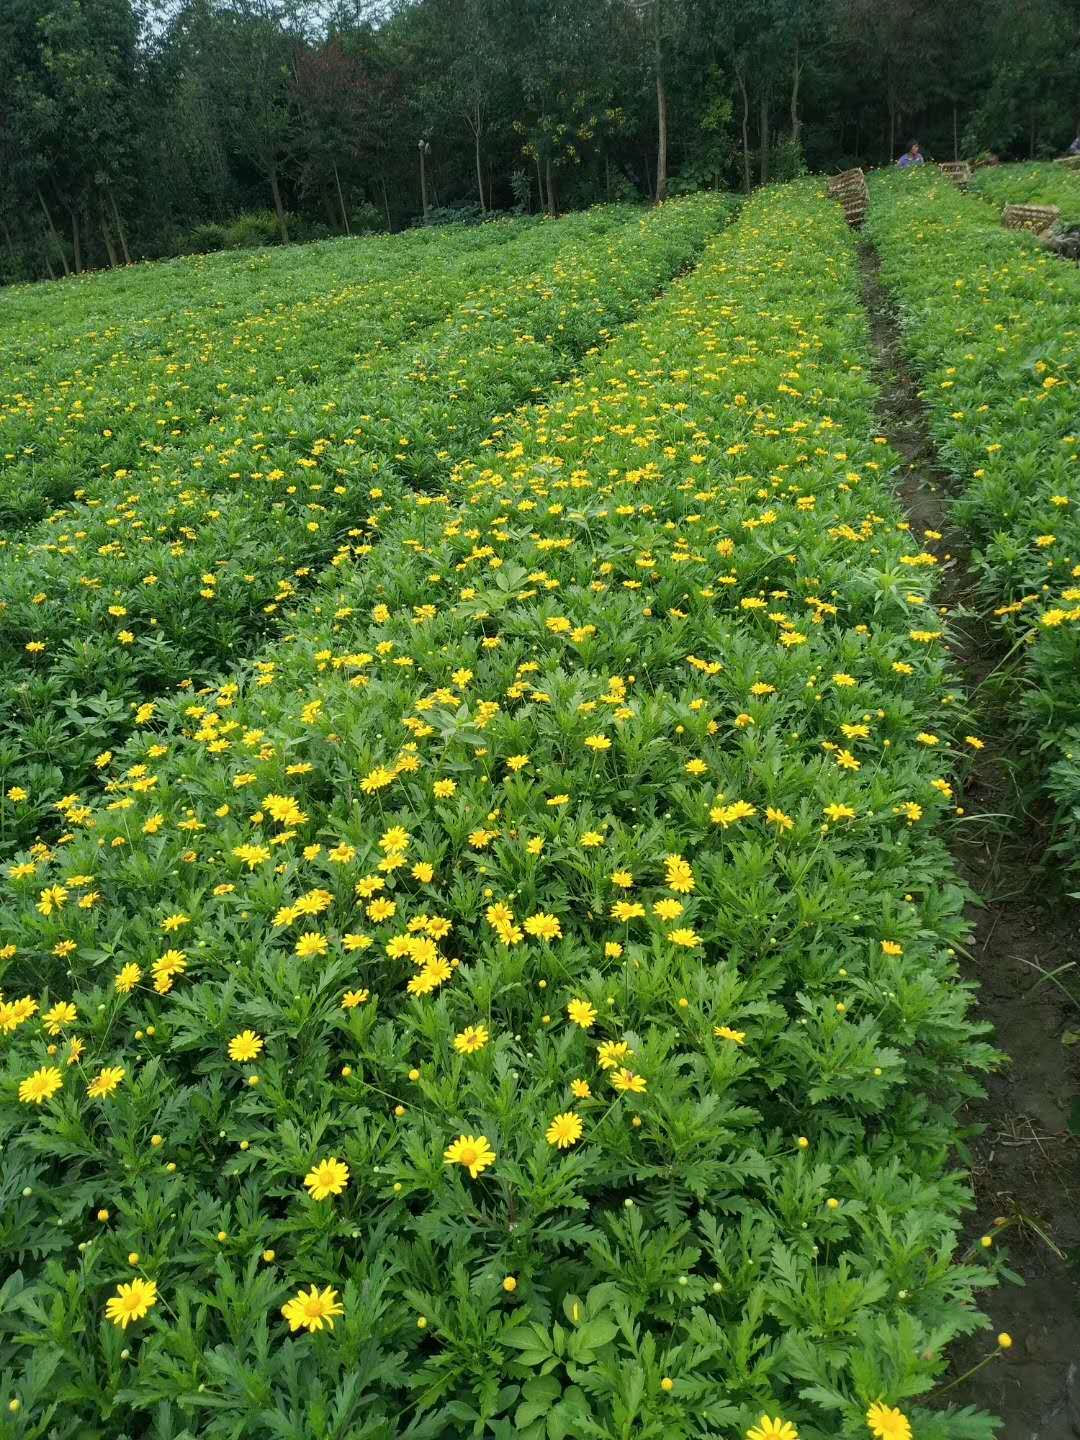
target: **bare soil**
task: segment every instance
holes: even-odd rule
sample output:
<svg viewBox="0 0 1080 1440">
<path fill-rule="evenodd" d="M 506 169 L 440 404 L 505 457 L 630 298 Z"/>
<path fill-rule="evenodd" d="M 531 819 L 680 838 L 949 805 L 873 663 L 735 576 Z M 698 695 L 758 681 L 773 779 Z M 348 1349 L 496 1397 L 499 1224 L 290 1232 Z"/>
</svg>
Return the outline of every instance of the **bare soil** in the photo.
<svg viewBox="0 0 1080 1440">
<path fill-rule="evenodd" d="M 995 1348 L 996 1332 L 1008 1331 L 1014 1345 L 948 1392 L 948 1401 L 990 1411 L 1002 1418 L 1002 1440 L 1076 1440 L 1080 1435 L 1080 1227 L 1080 1142 L 1068 1130 L 1069 1105 L 1080 1092 L 1080 909 L 1043 881 L 1044 819 L 1026 808 L 1014 780 L 1015 729 L 1010 736 L 1009 684 L 997 638 L 980 620 L 965 543 L 949 520 L 950 475 L 939 464 L 915 378 L 906 366 L 896 314 L 880 282 L 878 254 L 864 241 L 860 256 L 863 299 L 869 315 L 882 431 L 907 463 L 899 487 L 915 532 L 940 531 L 950 560 L 942 567 L 940 598 L 954 614 L 954 664 L 978 710 L 979 734 L 987 741 L 961 800 L 968 814 L 957 826 L 953 850 L 959 871 L 982 902 L 969 910 L 974 939 L 964 963 L 965 976 L 979 982 L 978 1014 L 991 1022 L 1008 1062 L 989 1079 L 985 1098 L 967 1106 L 961 1117 L 970 1132 L 967 1160 L 975 1201 L 968 1238 L 975 1240 L 1005 1217 L 997 1239 L 1025 1283 L 985 1292 L 983 1307 L 992 1320 L 992 1332 L 954 1347 L 953 1376 L 962 1375 Z"/>
</svg>

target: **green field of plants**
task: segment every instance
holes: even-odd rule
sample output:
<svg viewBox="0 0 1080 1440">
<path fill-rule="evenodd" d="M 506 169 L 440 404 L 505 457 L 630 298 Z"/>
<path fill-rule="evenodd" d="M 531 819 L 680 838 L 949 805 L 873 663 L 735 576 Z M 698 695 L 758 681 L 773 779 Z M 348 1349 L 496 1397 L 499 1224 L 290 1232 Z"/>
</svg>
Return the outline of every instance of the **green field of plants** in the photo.
<svg viewBox="0 0 1080 1440">
<path fill-rule="evenodd" d="M 999 1422 L 951 1394 L 954 1340 L 1005 1363 L 1013 1341 L 981 1312 L 985 1291 L 1010 1273 L 997 1215 L 977 1209 L 967 1174 L 968 1105 L 1002 1059 L 961 969 L 971 894 L 949 850 L 965 775 L 984 744 L 954 662 L 941 598 L 942 536 L 908 521 L 881 415 L 857 240 L 817 179 L 729 196 L 248 255 L 185 261 L 0 295 L 0 1436 L 5 1440 L 458 1440 L 849 1440 L 991 1440 Z M 1080 544 L 1075 362 L 1080 308 L 1077 272 L 999 227 L 993 209 L 929 174 L 876 181 L 869 225 L 975 549 L 987 605 L 1024 658 L 1023 742 L 1039 753 L 1064 865 L 1080 861 Z"/>
<path fill-rule="evenodd" d="M 999 207 L 1009 204 L 1056 205 L 1061 209 L 1063 221 L 1080 221 L 1080 171 L 1054 162 L 1033 162 L 979 168 L 974 175 L 971 188 L 975 194 Z"/>
<path fill-rule="evenodd" d="M 929 174 L 906 186 L 892 176 L 876 183 L 869 229 L 882 256 L 883 279 L 899 300 L 904 335 L 924 387 L 923 393 L 939 452 L 960 483 L 954 512 L 974 544 L 983 611 L 1001 629 L 1008 654 L 1023 674 L 1021 742 L 1035 760 L 1037 786 L 1054 807 L 1053 851 L 1068 878 L 1080 873 L 1080 427 L 1076 401 L 1080 343 L 1080 270 L 1044 251 L 1026 237 L 1002 230 L 991 213 Z M 1080 196 L 1080 177 L 1065 172 Z"/>
</svg>

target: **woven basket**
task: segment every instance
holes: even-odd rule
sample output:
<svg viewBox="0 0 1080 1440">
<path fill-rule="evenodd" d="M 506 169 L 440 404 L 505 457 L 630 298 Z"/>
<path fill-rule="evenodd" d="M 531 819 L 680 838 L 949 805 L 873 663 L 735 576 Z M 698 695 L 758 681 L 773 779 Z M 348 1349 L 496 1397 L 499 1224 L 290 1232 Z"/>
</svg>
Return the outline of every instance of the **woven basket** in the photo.
<svg viewBox="0 0 1080 1440">
<path fill-rule="evenodd" d="M 856 168 L 828 178 L 827 185 L 827 193 L 829 197 L 838 201 L 844 209 L 845 217 L 850 226 L 857 227 L 862 224 L 869 206 L 869 193 L 864 172 L 860 169 Z"/>
<path fill-rule="evenodd" d="M 940 171 L 957 185 L 963 187 L 970 183 L 972 176 L 972 168 L 969 161 L 958 161 L 956 162 L 943 162 L 939 164 Z"/>
<path fill-rule="evenodd" d="M 1060 217 L 1060 209 L 1056 206 L 1028 205 L 1011 204 L 1004 207 L 1001 219 L 1003 226 L 1008 229 L 1024 229 L 1040 235 L 1050 230 Z"/>
</svg>

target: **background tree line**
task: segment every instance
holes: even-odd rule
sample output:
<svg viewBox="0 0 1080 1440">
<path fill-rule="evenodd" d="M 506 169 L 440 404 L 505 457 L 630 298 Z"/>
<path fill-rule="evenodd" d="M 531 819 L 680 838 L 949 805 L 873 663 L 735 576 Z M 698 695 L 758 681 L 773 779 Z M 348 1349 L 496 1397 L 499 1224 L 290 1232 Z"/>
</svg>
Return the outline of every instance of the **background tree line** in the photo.
<svg viewBox="0 0 1080 1440">
<path fill-rule="evenodd" d="M 193 249 L 408 225 L 423 215 L 425 189 L 430 218 L 508 208 L 551 211 L 622 196 L 654 197 L 699 186 L 743 187 L 810 169 L 888 162 L 916 132 L 931 156 L 949 158 L 986 149 L 1022 157 L 1058 152 L 1080 128 L 1080 4 L 1072 0 L 709 0 L 168 0 L 3 0 L 0 10 L 0 279 L 27 279 Z"/>
</svg>

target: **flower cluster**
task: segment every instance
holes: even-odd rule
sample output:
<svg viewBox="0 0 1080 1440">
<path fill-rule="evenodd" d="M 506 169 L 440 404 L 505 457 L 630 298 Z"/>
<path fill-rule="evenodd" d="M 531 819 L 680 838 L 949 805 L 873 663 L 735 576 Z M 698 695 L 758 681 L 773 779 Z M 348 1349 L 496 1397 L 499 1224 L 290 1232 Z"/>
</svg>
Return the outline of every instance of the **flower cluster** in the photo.
<svg viewBox="0 0 1080 1440">
<path fill-rule="evenodd" d="M 164 314 L 153 346 L 133 345 L 128 367 L 113 363 L 121 334 L 95 363 L 99 334 L 87 336 L 90 363 L 70 380 L 71 355 L 62 343 L 52 360 L 64 370 L 52 385 L 41 375 L 39 395 L 0 396 L 0 476 L 6 492 L 45 485 L 54 508 L 39 518 L 33 505 L 0 537 L 0 739 L 13 747 L 0 793 L 0 851 L 81 822 L 82 804 L 56 809 L 104 772 L 131 729 L 145 725 L 159 696 L 248 652 L 326 565 L 360 563 L 383 531 L 405 484 L 427 487 L 486 436 L 491 415 L 547 387 L 695 255 L 732 206 L 726 199 L 691 196 L 643 219 L 631 208 L 601 208 L 549 224 L 515 220 L 448 236 L 419 270 L 411 243 L 395 261 L 378 241 L 370 279 L 237 315 L 237 297 L 179 335 Z"/>
<path fill-rule="evenodd" d="M 973 1261 L 955 1255 L 966 1186 L 947 1161 L 974 1072 L 993 1063 L 955 969 L 964 895 L 942 841 L 966 725 L 934 599 L 935 556 L 905 522 L 889 479 L 897 460 L 877 432 L 854 245 L 840 214 L 809 181 L 759 193 L 701 261 L 541 400 L 497 416 L 486 440 L 446 464 L 442 486 L 405 485 L 362 564 L 329 568 L 288 618 L 288 636 L 216 682 L 163 702 L 82 800 L 83 822 L 12 857 L 0 888 L 7 965 L 0 1098 L 10 1172 L 33 1177 L 4 1234 L 24 1259 L 19 1302 L 75 1397 L 63 1439 L 146 1409 L 270 1437 L 281 1415 L 334 1401 L 338 1429 L 394 1429 L 407 1409 L 433 1435 L 481 1422 L 526 1435 L 621 1432 L 769 1437 L 970 1433 L 971 1415 L 910 1404 L 945 1371 L 944 1340 L 983 1325 L 973 1300 L 1000 1262 L 993 1247 Z M 0 1339 L 0 1367 L 29 1366 L 26 1319 Z M 106 1308 L 132 1346 L 122 1365 L 100 1336 Z M 142 1284 L 107 1297 L 134 1265 Z"/>
<path fill-rule="evenodd" d="M 972 539 L 987 617 L 1022 657 L 1023 691 L 1015 711 L 1024 722 L 1022 739 L 1041 791 L 1055 802 L 1057 821 L 1054 848 L 1069 871 L 1080 871 L 1080 427 L 1076 408 L 1080 394 L 1080 271 L 1038 247 L 1026 233 L 1001 230 L 992 211 L 942 181 L 922 175 L 907 189 L 882 179 L 875 190 L 870 227 L 883 259 L 883 278 L 901 304 L 911 354 L 924 383 L 923 395 L 940 449 L 960 485 L 955 518 Z M 1080 214 L 1080 176 L 1051 166 L 1004 166 L 985 180 L 1007 192 L 1030 181 L 1041 200 L 1050 176 L 1074 197 L 1074 213 Z"/>
</svg>

